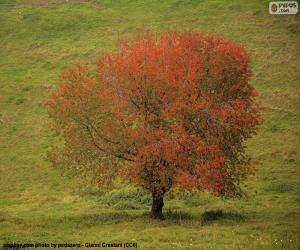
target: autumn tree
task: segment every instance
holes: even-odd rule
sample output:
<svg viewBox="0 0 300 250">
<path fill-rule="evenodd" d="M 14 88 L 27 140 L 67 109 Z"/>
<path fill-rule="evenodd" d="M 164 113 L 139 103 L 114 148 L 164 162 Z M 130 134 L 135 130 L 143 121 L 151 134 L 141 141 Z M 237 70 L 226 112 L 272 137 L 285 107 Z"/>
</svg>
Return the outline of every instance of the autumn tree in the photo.
<svg viewBox="0 0 300 250">
<path fill-rule="evenodd" d="M 173 186 L 182 189 L 205 189 L 215 195 L 223 195 L 234 196 L 240 193 L 240 183 L 251 171 L 250 159 L 245 152 L 244 141 L 255 133 L 260 122 L 260 108 L 255 100 L 256 92 L 249 83 L 251 72 L 249 68 L 249 55 L 242 46 L 238 45 L 219 36 L 207 35 L 197 32 L 187 32 L 181 33 L 170 31 L 157 38 L 151 35 L 146 37 L 136 37 L 130 42 L 126 41 L 118 42 L 116 51 L 102 54 L 97 64 L 97 71 L 90 71 L 87 65 L 79 64 L 62 73 L 61 82 L 49 101 L 52 128 L 64 138 L 64 144 L 57 152 L 57 159 L 67 168 L 71 168 L 77 173 L 93 172 L 98 185 L 106 184 L 115 177 L 125 179 L 150 191 L 153 198 L 151 214 L 153 218 L 162 218 L 163 197 Z"/>
</svg>

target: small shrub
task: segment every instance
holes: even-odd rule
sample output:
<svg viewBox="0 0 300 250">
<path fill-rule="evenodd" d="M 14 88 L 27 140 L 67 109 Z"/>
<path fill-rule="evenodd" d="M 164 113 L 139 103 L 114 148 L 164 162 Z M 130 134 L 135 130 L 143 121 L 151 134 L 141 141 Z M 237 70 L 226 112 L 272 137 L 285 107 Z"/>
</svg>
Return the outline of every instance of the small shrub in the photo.
<svg viewBox="0 0 300 250">
<path fill-rule="evenodd" d="M 30 86 L 26 86 L 22 88 L 22 91 L 26 92 L 30 90 Z"/>
<path fill-rule="evenodd" d="M 4 222 L 6 219 L 5 220 L 5 215 L 2 213 L 0 213 L 0 222 Z"/>
<path fill-rule="evenodd" d="M 16 105 L 20 105 L 24 103 L 25 101 L 25 99 L 23 98 L 19 98 L 18 100 L 17 98 Z"/>
</svg>

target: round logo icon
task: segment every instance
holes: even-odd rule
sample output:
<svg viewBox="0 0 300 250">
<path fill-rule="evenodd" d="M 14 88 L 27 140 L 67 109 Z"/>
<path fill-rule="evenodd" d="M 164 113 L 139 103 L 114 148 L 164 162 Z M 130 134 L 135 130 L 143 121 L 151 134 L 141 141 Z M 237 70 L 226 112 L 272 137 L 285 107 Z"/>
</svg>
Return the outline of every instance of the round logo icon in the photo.
<svg viewBox="0 0 300 250">
<path fill-rule="evenodd" d="M 271 5 L 271 8 L 272 12 L 276 12 L 277 10 L 278 9 L 276 4 L 275 3 Z"/>
</svg>

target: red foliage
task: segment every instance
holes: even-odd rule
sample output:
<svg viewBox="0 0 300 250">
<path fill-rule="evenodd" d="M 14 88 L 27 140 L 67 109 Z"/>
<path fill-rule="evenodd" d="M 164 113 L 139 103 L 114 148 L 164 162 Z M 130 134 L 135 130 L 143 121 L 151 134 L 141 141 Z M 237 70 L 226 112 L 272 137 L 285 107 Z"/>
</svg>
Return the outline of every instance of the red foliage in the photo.
<svg viewBox="0 0 300 250">
<path fill-rule="evenodd" d="M 64 136 L 69 155 L 74 162 L 88 165 L 97 160 L 103 178 L 118 173 L 149 190 L 160 197 L 173 186 L 206 189 L 217 195 L 235 195 L 239 190 L 239 183 L 250 171 L 249 159 L 245 153 L 243 142 L 255 132 L 260 121 L 260 108 L 254 99 L 257 94 L 250 84 L 249 56 L 243 47 L 226 40 L 221 37 L 194 32 L 179 33 L 172 31 L 166 33 L 156 40 L 153 36 L 136 38 L 130 43 L 126 41 L 119 42 L 116 51 L 103 54 L 98 62 L 96 75 L 90 73 L 85 65 L 79 65 L 63 74 L 61 84 L 49 102 L 56 130 Z M 126 161 L 126 164 L 119 164 L 117 170 L 110 171 L 112 163 L 103 164 L 108 157 Z"/>
</svg>

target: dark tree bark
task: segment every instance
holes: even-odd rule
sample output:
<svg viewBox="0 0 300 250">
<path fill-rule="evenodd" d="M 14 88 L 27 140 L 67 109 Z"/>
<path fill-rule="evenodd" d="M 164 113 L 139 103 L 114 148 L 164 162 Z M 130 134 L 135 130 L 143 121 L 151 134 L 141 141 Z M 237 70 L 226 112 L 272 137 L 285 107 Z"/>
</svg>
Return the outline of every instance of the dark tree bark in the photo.
<svg viewBox="0 0 300 250">
<path fill-rule="evenodd" d="M 152 194 L 153 201 L 152 205 L 151 214 L 151 218 L 156 219 L 164 219 L 164 217 L 162 211 L 163 205 L 164 207 L 163 197 L 162 195 Z"/>
</svg>

